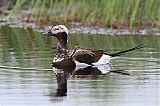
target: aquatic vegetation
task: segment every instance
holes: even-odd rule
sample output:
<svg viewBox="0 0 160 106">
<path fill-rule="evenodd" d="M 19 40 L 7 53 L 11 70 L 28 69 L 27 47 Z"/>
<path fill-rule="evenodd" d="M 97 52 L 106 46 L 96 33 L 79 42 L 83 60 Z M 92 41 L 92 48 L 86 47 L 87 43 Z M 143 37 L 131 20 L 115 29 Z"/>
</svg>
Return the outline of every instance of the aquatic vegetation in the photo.
<svg viewBox="0 0 160 106">
<path fill-rule="evenodd" d="M 117 29 L 128 27 L 131 29 L 135 27 L 138 29 L 144 26 L 159 27 L 160 27 L 160 10 L 159 6 L 160 2 L 159 0 L 93 0 L 79 0 L 81 1 L 73 0 L 21 0 L 13 0 L 15 1 L 15 5 L 13 6 L 12 10 L 8 16 L 8 19 L 15 16 L 15 15 L 19 13 L 20 10 L 26 10 L 31 12 L 24 17 L 23 16 L 23 20 L 28 21 L 34 21 L 40 24 L 53 23 L 62 23 L 79 22 L 85 25 L 97 25 L 111 27 Z"/>
</svg>

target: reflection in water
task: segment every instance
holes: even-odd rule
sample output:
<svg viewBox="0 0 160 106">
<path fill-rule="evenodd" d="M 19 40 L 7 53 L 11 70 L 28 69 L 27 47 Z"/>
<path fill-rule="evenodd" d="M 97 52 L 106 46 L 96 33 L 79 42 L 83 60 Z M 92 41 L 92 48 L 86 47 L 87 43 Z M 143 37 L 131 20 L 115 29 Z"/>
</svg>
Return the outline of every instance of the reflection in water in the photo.
<svg viewBox="0 0 160 106">
<path fill-rule="evenodd" d="M 100 66 L 94 67 L 89 66 L 91 67 L 80 68 L 76 68 L 76 70 L 72 68 L 69 68 L 59 69 L 55 67 L 53 67 L 53 70 L 56 76 L 57 80 L 57 91 L 55 96 L 59 97 L 60 96 L 66 96 L 67 94 L 67 79 L 70 78 L 70 79 L 77 78 L 89 78 L 96 79 L 98 75 L 106 74 L 108 71 L 109 73 L 109 65 L 104 65 Z M 106 73 L 104 73 L 105 71 Z"/>
<path fill-rule="evenodd" d="M 75 68 L 69 68 L 59 69 L 55 67 L 53 67 L 54 74 L 56 75 L 57 83 L 57 89 L 56 94 L 50 96 L 54 96 L 51 98 L 55 101 L 64 100 L 61 98 L 62 99 L 57 99 L 64 96 L 67 96 L 67 80 L 70 79 L 84 79 L 82 80 L 86 79 L 88 80 L 93 79 L 97 79 L 99 75 L 104 75 L 111 72 L 114 73 L 116 73 L 126 75 L 131 75 L 123 70 L 112 70 L 109 64 L 107 64 L 105 65 L 92 66 L 86 67 L 78 67 L 78 66 Z"/>
<path fill-rule="evenodd" d="M 60 69 L 53 68 L 53 70 L 56 76 L 57 82 L 57 88 L 58 86 L 56 95 L 57 97 L 60 96 L 66 96 L 67 94 L 67 82 L 68 70 Z"/>
</svg>

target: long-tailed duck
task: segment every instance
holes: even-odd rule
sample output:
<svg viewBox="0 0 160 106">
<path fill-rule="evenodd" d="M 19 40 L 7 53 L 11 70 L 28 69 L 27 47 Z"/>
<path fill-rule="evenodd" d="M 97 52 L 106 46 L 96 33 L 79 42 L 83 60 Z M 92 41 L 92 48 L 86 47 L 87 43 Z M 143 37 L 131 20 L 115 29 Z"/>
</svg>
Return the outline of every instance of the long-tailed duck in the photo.
<svg viewBox="0 0 160 106">
<path fill-rule="evenodd" d="M 67 47 L 68 38 L 67 40 L 68 34 L 68 29 L 63 25 L 55 25 L 57 26 L 53 26 L 48 32 L 44 33 L 44 35 L 53 36 L 57 38 L 58 39 L 57 50 L 56 54 L 53 60 L 53 66 L 56 67 L 60 68 L 67 67 L 85 66 L 85 67 L 89 66 L 93 66 L 105 64 L 108 64 L 112 58 L 118 56 L 122 55 L 127 52 L 143 48 L 143 45 L 139 45 L 135 47 L 122 51 L 115 53 L 110 54 L 105 52 L 102 50 L 96 50 L 88 49 L 76 48 L 72 50 L 68 50 Z"/>
</svg>

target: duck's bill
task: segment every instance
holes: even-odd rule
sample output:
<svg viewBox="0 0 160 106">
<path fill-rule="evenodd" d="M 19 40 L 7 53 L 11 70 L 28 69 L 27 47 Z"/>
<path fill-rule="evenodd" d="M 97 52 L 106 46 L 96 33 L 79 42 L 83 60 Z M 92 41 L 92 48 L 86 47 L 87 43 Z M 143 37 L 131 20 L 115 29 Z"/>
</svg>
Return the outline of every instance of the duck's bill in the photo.
<svg viewBox="0 0 160 106">
<path fill-rule="evenodd" d="M 47 31 L 49 32 L 44 32 L 43 35 L 50 36 L 54 36 L 51 31 Z"/>
</svg>

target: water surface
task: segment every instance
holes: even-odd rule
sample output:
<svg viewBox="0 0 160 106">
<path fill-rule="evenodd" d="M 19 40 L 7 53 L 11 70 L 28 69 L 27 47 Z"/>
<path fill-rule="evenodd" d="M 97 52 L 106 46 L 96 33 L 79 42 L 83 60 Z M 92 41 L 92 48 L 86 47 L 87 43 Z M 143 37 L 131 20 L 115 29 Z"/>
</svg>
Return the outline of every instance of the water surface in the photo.
<svg viewBox="0 0 160 106">
<path fill-rule="evenodd" d="M 55 105 L 62 106 L 62 105 L 69 106 L 76 106 L 74 105 L 83 106 L 106 106 L 159 106 L 160 92 L 160 37 L 152 35 L 142 36 L 116 36 L 94 35 L 69 35 L 69 48 L 74 48 L 74 46 L 85 48 L 99 49 L 103 49 L 107 52 L 111 53 L 133 47 L 139 44 L 143 43 L 147 46 L 144 49 L 128 53 L 120 57 L 113 60 L 111 64 L 111 70 L 124 70 L 127 74 L 118 73 L 112 72 L 108 72 L 108 69 L 103 69 L 107 71 L 102 75 L 93 75 L 93 71 L 91 71 L 86 75 L 82 75 L 74 77 L 69 77 L 67 81 L 67 91 L 66 95 L 57 95 L 57 78 L 52 70 L 52 66 L 51 64 L 57 42 L 55 38 L 42 36 L 44 35 L 31 29 L 26 29 L 12 28 L 6 26 L 0 27 L 0 105 L 4 106 L 15 105 L 25 106 L 26 105 L 51 106 Z M 82 74 L 86 69 L 76 73 Z"/>
</svg>

